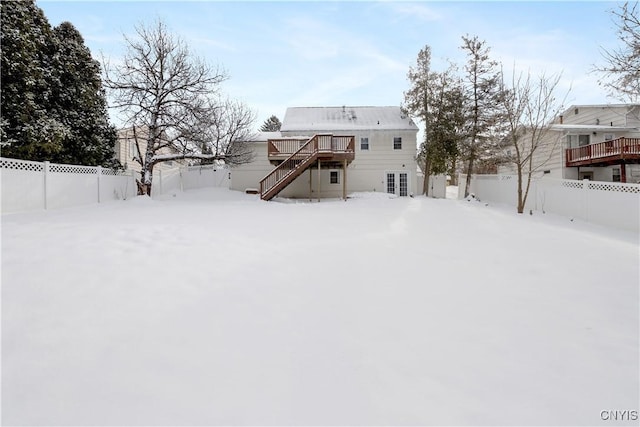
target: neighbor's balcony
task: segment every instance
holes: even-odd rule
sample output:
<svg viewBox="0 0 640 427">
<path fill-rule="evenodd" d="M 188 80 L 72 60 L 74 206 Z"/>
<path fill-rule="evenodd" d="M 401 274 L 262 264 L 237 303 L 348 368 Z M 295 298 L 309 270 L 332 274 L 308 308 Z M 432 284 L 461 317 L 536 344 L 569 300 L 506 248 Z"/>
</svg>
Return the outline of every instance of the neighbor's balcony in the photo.
<svg viewBox="0 0 640 427">
<path fill-rule="evenodd" d="M 589 166 L 603 166 L 624 163 L 640 163 L 640 138 L 628 138 L 622 137 L 612 140 L 603 142 L 565 150 L 565 161 L 566 167 Z"/>
</svg>

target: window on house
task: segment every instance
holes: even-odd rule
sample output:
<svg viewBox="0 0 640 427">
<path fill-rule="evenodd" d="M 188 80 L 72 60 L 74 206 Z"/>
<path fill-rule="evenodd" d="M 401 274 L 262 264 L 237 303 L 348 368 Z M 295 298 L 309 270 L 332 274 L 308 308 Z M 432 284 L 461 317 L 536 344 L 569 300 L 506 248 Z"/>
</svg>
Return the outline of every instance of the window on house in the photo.
<svg viewBox="0 0 640 427">
<path fill-rule="evenodd" d="M 585 146 L 590 144 L 590 135 L 578 135 L 578 145 L 581 146 Z"/>
<path fill-rule="evenodd" d="M 605 133 L 604 136 L 604 140 L 606 141 L 610 141 L 614 139 L 615 139 L 615 134 L 611 133 Z"/>
<path fill-rule="evenodd" d="M 401 137 L 394 137 L 393 144 L 393 146 L 394 150 L 398 150 L 402 149 L 402 141 Z"/>
<path fill-rule="evenodd" d="M 133 140 L 127 140 L 129 147 L 129 158 L 132 159 L 136 157 L 136 152 L 135 141 Z"/>
<path fill-rule="evenodd" d="M 613 168 L 612 171 L 612 181 L 615 182 L 621 182 L 621 175 L 620 168 Z"/>
<path fill-rule="evenodd" d="M 585 146 L 590 144 L 590 135 L 588 134 L 584 134 L 582 135 L 567 135 L 567 140 L 566 138 L 568 148 L 573 148 L 578 147 Z"/>
<path fill-rule="evenodd" d="M 360 140 L 360 149 L 363 150 L 369 150 L 369 142 L 368 137 L 361 137 Z"/>
<path fill-rule="evenodd" d="M 338 184 L 339 182 L 339 176 L 338 171 L 330 171 L 330 183 L 333 184 Z"/>
</svg>

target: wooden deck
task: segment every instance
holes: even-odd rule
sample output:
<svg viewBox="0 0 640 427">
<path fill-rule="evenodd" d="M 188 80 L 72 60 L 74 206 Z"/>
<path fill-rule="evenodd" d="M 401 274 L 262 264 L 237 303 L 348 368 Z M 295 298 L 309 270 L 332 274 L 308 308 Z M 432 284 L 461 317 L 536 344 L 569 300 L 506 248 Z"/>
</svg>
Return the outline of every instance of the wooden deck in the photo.
<svg viewBox="0 0 640 427">
<path fill-rule="evenodd" d="M 317 164 L 325 164 L 340 165 L 344 168 L 355 158 L 355 136 L 335 136 L 331 134 L 318 134 L 308 139 L 302 138 L 292 138 L 272 139 L 268 140 L 268 157 L 271 162 L 278 165 L 271 172 L 260 181 L 260 195 L 263 200 L 270 200 L 310 167 Z"/>
<path fill-rule="evenodd" d="M 640 163 L 640 138 L 628 138 L 623 137 L 612 140 L 565 150 L 565 167 L 592 166 L 604 166 L 620 164 Z"/>
<path fill-rule="evenodd" d="M 335 136 L 331 134 L 318 134 L 311 138 L 292 138 L 272 139 L 268 140 L 268 157 L 271 162 L 278 163 L 286 159 L 297 152 L 310 154 L 314 151 L 318 151 L 318 156 L 323 160 L 331 160 L 340 161 L 344 160 L 351 161 L 355 158 L 355 136 Z M 316 138 L 314 143 L 303 148 L 308 142 Z"/>
</svg>

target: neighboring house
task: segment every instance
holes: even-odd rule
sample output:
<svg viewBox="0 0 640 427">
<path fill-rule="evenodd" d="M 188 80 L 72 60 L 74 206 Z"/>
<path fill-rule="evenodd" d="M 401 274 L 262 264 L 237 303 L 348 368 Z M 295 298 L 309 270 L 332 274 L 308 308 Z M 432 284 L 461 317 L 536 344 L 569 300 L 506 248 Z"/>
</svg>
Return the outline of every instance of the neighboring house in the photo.
<svg viewBox="0 0 640 427">
<path fill-rule="evenodd" d="M 250 145 L 255 156 L 251 163 L 236 166 L 231 169 L 231 189 L 242 191 L 253 189 L 259 191 L 263 199 L 268 200 L 278 195 L 295 198 L 332 198 L 343 197 L 352 192 L 382 192 L 405 196 L 421 193 L 421 180 L 417 180 L 418 168 L 416 162 L 416 140 L 418 128 L 410 118 L 402 113 L 400 107 L 299 107 L 287 109 L 280 132 L 259 133 L 250 141 L 242 142 Z"/>
<path fill-rule="evenodd" d="M 136 159 L 138 156 L 133 129 L 133 128 L 118 129 L 117 134 L 117 139 L 115 147 L 115 154 L 116 158 L 126 170 L 137 172 L 141 172 L 141 165 Z M 135 134 L 137 137 L 140 148 L 141 155 L 144 156 L 147 148 L 147 137 L 148 133 L 146 127 L 137 127 Z M 165 170 L 172 169 L 183 164 L 183 161 L 167 161 L 158 163 L 154 167 L 155 170 Z M 179 151 L 175 150 L 165 149 L 159 154 L 170 154 Z"/>
<path fill-rule="evenodd" d="M 551 124 L 550 129 L 540 149 L 533 157 L 533 165 L 537 170 L 535 177 L 544 175 L 556 178 L 580 180 L 586 179 L 598 181 L 640 183 L 640 104 L 610 104 L 608 105 L 575 105 L 570 107 Z M 503 174 L 515 173 L 513 167 L 508 165 L 499 168 L 498 173 Z"/>
</svg>

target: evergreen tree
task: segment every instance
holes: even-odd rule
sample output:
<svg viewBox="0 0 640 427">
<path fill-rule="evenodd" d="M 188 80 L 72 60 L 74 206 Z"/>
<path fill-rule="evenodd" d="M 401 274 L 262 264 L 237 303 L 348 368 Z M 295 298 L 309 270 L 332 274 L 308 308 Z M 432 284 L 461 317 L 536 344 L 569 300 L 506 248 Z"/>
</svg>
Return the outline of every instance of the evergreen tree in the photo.
<svg viewBox="0 0 640 427">
<path fill-rule="evenodd" d="M 467 125 L 467 136 L 461 145 L 461 155 L 467 163 L 466 171 L 465 198 L 469 193 L 471 178 L 477 165 L 488 157 L 494 157 L 494 151 L 500 146 L 494 146 L 495 140 L 491 135 L 498 133 L 497 129 L 503 121 L 501 107 L 501 100 L 502 94 L 500 90 L 501 74 L 496 61 L 490 59 L 489 54 L 490 50 L 485 41 L 480 40 L 476 37 L 462 36 L 463 42 L 461 48 L 467 52 L 467 63 L 465 67 L 465 90 Z"/>
<path fill-rule="evenodd" d="M 81 36 L 71 24 L 65 22 L 53 30 L 42 11 L 32 0 L 0 3 L 2 59 L 1 75 L 2 83 L 0 132 L 3 156 L 39 161 L 111 166 L 116 135 L 115 131 L 108 123 L 105 97 L 101 85 L 99 64 L 93 60 Z"/>
<path fill-rule="evenodd" d="M 58 48 L 53 62 L 55 75 L 52 86 L 52 112 L 63 125 L 66 130 L 62 143 L 62 150 L 51 160 L 61 163 L 73 163 L 87 165 L 113 166 L 114 147 L 117 136 L 114 127 L 109 125 L 105 92 L 102 86 L 100 64 L 94 60 L 81 35 L 70 22 L 64 22 L 54 29 Z"/>
<path fill-rule="evenodd" d="M 461 83 L 455 76 L 455 68 L 452 66 L 444 72 L 438 72 L 431 70 L 431 50 L 429 46 L 425 46 L 418 54 L 415 66 L 410 67 L 407 77 L 411 85 L 410 89 L 404 94 L 404 100 L 403 109 L 423 123 L 425 127 L 424 138 L 419 147 L 418 156 L 418 162 L 424 174 L 423 193 L 428 194 L 430 174 L 443 174 L 455 163 L 463 125 L 463 102 L 464 98 Z"/>
<path fill-rule="evenodd" d="M 61 151 L 65 130 L 61 123 L 49 114 L 51 92 L 52 66 L 51 62 L 56 48 L 54 36 L 50 26 L 42 11 L 35 4 L 33 0 L 0 2 L 1 48 L 1 109 L 0 132 L 3 156 L 35 160 L 47 160 Z"/>
<path fill-rule="evenodd" d="M 260 129 L 260 131 L 265 132 L 272 132 L 279 131 L 281 127 L 282 124 L 280 120 L 274 115 L 271 116 L 271 117 L 264 122 Z"/>
</svg>

